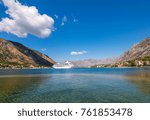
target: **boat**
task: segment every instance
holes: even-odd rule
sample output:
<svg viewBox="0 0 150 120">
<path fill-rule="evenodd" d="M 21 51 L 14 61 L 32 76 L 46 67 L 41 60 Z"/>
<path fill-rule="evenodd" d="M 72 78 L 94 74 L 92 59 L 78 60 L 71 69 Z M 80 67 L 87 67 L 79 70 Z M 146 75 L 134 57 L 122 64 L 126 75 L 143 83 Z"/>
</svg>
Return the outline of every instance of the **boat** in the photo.
<svg viewBox="0 0 150 120">
<path fill-rule="evenodd" d="M 53 68 L 58 69 L 69 69 L 73 67 L 74 66 L 71 62 L 67 61 L 63 63 L 58 63 L 53 66 Z"/>
</svg>

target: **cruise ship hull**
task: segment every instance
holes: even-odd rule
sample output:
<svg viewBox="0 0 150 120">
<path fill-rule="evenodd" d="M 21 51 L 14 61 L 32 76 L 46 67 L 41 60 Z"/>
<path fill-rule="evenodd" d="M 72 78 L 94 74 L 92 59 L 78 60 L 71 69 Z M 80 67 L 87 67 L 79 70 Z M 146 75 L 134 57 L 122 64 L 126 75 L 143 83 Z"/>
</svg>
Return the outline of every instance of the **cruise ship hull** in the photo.
<svg viewBox="0 0 150 120">
<path fill-rule="evenodd" d="M 65 67 L 54 67 L 52 68 L 59 69 L 71 69 L 73 67 L 67 66 Z"/>
</svg>

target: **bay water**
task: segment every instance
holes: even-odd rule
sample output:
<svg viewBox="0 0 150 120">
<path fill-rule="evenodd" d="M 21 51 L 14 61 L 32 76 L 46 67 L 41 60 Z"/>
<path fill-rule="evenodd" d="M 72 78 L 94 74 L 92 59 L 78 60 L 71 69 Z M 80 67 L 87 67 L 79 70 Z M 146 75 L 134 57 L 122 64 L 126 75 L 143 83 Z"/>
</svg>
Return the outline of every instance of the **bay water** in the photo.
<svg viewBox="0 0 150 120">
<path fill-rule="evenodd" d="M 134 103 L 150 103 L 150 68 L 93 68 L 80 68 L 76 69 L 19 69 L 15 70 L 11 69 L 0 69 L 0 102 L 3 103 Z"/>
</svg>

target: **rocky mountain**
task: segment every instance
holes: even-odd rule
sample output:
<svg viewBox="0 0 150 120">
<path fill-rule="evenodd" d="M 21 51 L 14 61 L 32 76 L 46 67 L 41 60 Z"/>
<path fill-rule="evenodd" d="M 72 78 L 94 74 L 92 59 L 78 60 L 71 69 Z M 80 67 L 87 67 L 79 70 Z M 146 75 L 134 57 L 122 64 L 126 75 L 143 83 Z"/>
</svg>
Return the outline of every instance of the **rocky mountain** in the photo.
<svg viewBox="0 0 150 120">
<path fill-rule="evenodd" d="M 128 61 L 136 59 L 143 57 L 145 57 L 150 56 L 150 38 L 146 38 L 146 39 L 139 43 L 134 45 L 126 52 L 121 56 L 120 57 L 119 61 Z"/>
<path fill-rule="evenodd" d="M 124 53 L 120 56 L 115 58 L 102 59 L 96 60 L 98 59 L 90 59 L 74 61 L 70 61 L 74 64 L 75 67 L 126 67 L 143 66 L 150 66 L 150 38 L 146 38 L 146 39 L 139 43 L 132 46 L 128 51 Z"/>
<path fill-rule="evenodd" d="M 107 64 L 116 63 L 118 59 L 119 58 L 109 58 L 105 59 L 87 59 L 83 60 L 71 61 L 73 63 L 74 67 L 88 67 L 100 64 Z"/>
<path fill-rule="evenodd" d="M 32 68 L 39 67 L 51 67 L 54 63 L 55 65 L 55 61 L 48 57 L 48 56 L 41 53 L 35 50 L 33 50 L 17 42 L 10 41 L 0 38 L 0 68 L 21 68 L 28 67 Z"/>
<path fill-rule="evenodd" d="M 91 66 L 94 67 L 137 67 L 150 66 L 150 38 L 146 38 L 146 39 L 139 43 L 134 45 L 126 52 L 119 57 L 118 58 L 115 63 L 105 64 L 98 64 Z"/>
</svg>

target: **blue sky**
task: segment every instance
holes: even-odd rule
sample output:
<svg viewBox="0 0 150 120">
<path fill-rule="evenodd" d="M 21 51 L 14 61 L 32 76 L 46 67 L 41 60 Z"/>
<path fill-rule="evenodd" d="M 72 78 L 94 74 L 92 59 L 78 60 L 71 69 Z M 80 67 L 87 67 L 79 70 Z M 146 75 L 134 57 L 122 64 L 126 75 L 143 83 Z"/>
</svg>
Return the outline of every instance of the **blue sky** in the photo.
<svg viewBox="0 0 150 120">
<path fill-rule="evenodd" d="M 44 53 L 48 55 L 56 61 L 72 60 L 76 60 L 92 58 L 97 59 L 105 58 L 114 57 L 118 56 L 128 49 L 134 44 L 139 42 L 145 38 L 150 36 L 150 0 L 87 0 L 89 1 L 81 0 L 22 0 L 18 0 L 22 5 L 31 6 L 35 6 L 38 10 L 41 15 L 45 14 L 50 17 L 54 19 L 54 27 L 58 29 L 54 31 L 48 36 L 43 38 L 30 34 L 23 38 L 10 33 L 9 34 L 4 31 L 0 31 L 0 37 L 3 38 L 19 42 L 31 48 L 35 49 Z M 0 6 L 0 19 L 4 18 L 9 16 L 5 12 L 8 8 L 1 3 Z M 76 54 L 69 54 L 72 52 Z M 64 22 L 63 27 L 61 24 Z M 63 19 L 66 17 L 66 20 Z"/>
</svg>

